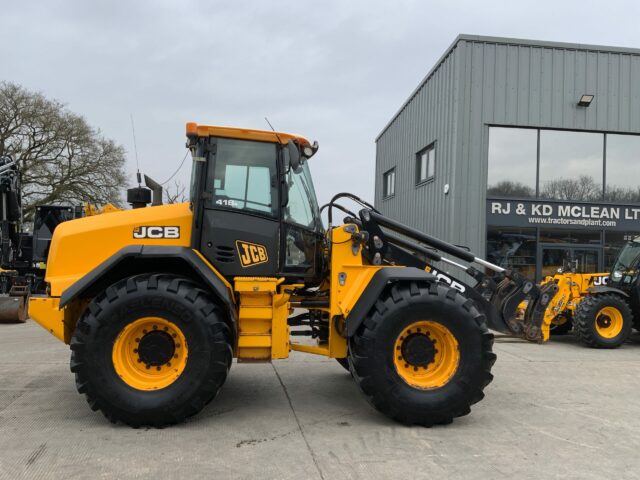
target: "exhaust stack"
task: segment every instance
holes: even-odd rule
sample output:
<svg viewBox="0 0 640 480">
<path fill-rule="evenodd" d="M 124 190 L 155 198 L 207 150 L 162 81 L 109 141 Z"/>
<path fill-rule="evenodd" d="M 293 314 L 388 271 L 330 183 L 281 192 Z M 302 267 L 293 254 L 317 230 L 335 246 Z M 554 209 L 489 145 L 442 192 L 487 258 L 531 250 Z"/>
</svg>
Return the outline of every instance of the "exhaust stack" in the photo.
<svg viewBox="0 0 640 480">
<path fill-rule="evenodd" d="M 163 187 L 158 183 L 154 180 L 145 174 L 144 177 L 146 186 L 150 188 L 152 192 L 152 206 L 158 206 L 163 204 L 162 199 Z"/>
</svg>

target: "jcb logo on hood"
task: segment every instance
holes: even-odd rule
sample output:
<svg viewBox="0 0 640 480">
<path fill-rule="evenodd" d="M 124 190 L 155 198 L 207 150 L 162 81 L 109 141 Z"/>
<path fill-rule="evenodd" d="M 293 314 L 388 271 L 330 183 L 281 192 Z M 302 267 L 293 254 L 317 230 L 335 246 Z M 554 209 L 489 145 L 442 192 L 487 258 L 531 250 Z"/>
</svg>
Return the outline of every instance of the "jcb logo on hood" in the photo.
<svg viewBox="0 0 640 480">
<path fill-rule="evenodd" d="M 148 238 L 149 239 L 175 239 L 180 238 L 180 226 L 140 226 L 133 229 L 133 238 L 140 239 Z"/>
<path fill-rule="evenodd" d="M 609 275 L 604 275 L 600 276 L 594 276 L 589 279 L 589 284 L 591 284 L 595 286 L 602 286 L 607 285 L 609 279 Z"/>
<path fill-rule="evenodd" d="M 241 264 L 244 267 L 248 267 L 268 262 L 267 248 L 262 245 L 237 240 L 236 245 Z"/>
</svg>

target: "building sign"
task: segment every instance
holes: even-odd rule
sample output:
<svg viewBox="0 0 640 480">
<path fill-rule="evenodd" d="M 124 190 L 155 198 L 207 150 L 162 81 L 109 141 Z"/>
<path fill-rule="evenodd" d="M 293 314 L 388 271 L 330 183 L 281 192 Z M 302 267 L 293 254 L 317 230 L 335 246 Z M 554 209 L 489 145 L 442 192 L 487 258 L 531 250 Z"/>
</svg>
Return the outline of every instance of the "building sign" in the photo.
<svg viewBox="0 0 640 480">
<path fill-rule="evenodd" d="M 540 200 L 511 200 L 487 199 L 487 224 L 493 226 L 561 228 L 572 228 L 622 230 L 640 231 L 640 206 L 587 203 L 573 203 L 560 201 Z"/>
</svg>

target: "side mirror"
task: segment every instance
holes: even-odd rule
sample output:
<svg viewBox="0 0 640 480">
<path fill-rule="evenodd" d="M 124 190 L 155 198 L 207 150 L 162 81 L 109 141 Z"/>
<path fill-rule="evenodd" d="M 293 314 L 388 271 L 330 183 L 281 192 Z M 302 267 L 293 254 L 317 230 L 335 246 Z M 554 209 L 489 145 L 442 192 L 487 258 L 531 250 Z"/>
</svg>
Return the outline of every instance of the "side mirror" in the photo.
<svg viewBox="0 0 640 480">
<path fill-rule="evenodd" d="M 290 164 L 291 169 L 297 174 L 300 170 L 302 163 L 301 155 L 298 146 L 290 139 L 287 144 L 288 151 Z"/>
</svg>

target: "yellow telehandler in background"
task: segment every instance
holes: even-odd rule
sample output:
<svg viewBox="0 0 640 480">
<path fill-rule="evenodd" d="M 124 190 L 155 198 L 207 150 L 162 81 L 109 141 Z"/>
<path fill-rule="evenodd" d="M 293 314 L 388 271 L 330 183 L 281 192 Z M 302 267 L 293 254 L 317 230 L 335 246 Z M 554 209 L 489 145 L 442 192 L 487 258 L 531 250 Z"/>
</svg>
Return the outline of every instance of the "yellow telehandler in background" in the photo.
<svg viewBox="0 0 640 480">
<path fill-rule="evenodd" d="M 558 285 L 558 292 L 550 308 L 553 316 L 550 329 L 551 335 L 561 335 L 572 331 L 584 345 L 596 348 L 617 348 L 628 339 L 634 324 L 638 327 L 637 314 L 637 289 L 633 286 L 637 276 L 638 252 L 640 243 L 634 241 L 628 243 L 620 252 L 612 273 L 577 273 L 572 262 L 567 262 L 557 274 L 545 277 L 539 286 L 554 284 Z M 526 307 L 526 301 L 520 307 L 521 314 Z M 632 268 L 625 265 L 624 261 L 630 261 Z"/>
<path fill-rule="evenodd" d="M 339 194 L 320 210 L 307 163 L 319 147 L 300 135 L 188 123 L 187 144 L 193 158 L 189 203 L 159 206 L 157 183 L 152 182 L 154 207 L 149 189 L 140 186 L 128 191 L 128 201 L 136 208 L 68 221 L 56 227 L 47 259 L 46 295 L 30 297 L 29 312 L 32 318 L 71 348 L 71 367 L 79 393 L 85 394 L 92 409 L 102 411 L 108 419 L 136 426 L 173 424 L 199 412 L 219 392 L 235 357 L 240 362 L 267 362 L 288 357 L 291 350 L 335 358 L 348 368 L 367 400 L 380 411 L 401 423 L 427 425 L 447 423 L 470 412 L 470 406 L 483 398 L 496 356 L 492 351 L 493 337 L 488 328 L 539 341 L 548 340 L 556 283 L 539 288 L 532 281 L 477 257 L 472 253 L 383 216 L 373 206 L 348 193 Z M 459 267 L 472 279 L 471 285 L 435 266 L 444 265 Z M 515 318 L 516 308 L 526 298 L 529 304 L 520 321 Z M 329 227 L 324 227 L 319 213 L 326 208 Z M 345 214 L 344 222 L 333 223 L 337 210 Z M 295 341 L 301 335 L 310 337 L 312 343 Z M 343 202 L 359 206 L 355 214 Z"/>
</svg>

